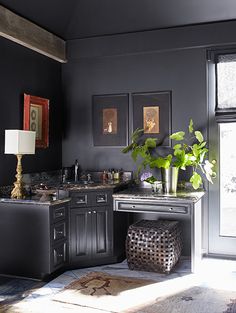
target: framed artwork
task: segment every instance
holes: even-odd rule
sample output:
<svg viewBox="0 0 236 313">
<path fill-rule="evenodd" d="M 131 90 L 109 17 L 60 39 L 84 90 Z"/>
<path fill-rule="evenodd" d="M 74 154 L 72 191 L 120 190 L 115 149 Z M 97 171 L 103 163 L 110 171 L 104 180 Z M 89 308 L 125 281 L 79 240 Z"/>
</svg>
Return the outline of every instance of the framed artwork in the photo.
<svg viewBox="0 0 236 313">
<path fill-rule="evenodd" d="M 94 95 L 92 100 L 93 100 L 92 106 L 93 124 L 93 138 L 94 146 L 126 146 L 128 141 L 128 109 L 129 99 L 128 94 L 117 94 L 115 95 Z"/>
<path fill-rule="evenodd" d="M 24 94 L 24 113 L 23 130 L 31 130 L 36 132 L 36 148 L 47 148 L 49 145 L 49 100 L 47 99 L 34 96 L 26 94 Z"/>
<path fill-rule="evenodd" d="M 171 91 L 164 91 L 162 92 L 136 93 L 132 93 L 133 109 L 133 131 L 137 128 L 143 128 L 144 132 L 143 137 L 154 137 L 158 138 L 158 143 L 163 146 L 170 146 L 170 141 L 169 136 L 171 133 Z"/>
</svg>

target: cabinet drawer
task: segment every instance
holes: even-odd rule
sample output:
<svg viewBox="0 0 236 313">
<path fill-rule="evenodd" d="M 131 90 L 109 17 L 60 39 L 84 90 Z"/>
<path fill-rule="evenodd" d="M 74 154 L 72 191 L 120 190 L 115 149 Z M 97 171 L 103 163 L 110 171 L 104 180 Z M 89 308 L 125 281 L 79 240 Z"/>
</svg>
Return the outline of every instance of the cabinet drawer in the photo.
<svg viewBox="0 0 236 313">
<path fill-rule="evenodd" d="M 94 206 L 107 205 L 111 203 L 112 203 L 112 193 L 109 191 L 104 190 L 100 190 L 98 191 L 93 191 L 86 193 L 74 192 L 70 193 L 71 201 L 71 207 L 89 207 Z"/>
<path fill-rule="evenodd" d="M 71 207 L 85 207 L 90 206 L 92 205 L 92 201 L 91 196 L 89 193 L 71 193 Z"/>
<path fill-rule="evenodd" d="M 98 193 L 94 193 L 93 201 L 95 206 L 102 205 L 110 203 L 111 199 L 110 198 L 110 193 L 106 192 L 96 192 Z"/>
<path fill-rule="evenodd" d="M 65 219 L 66 217 L 67 211 L 67 207 L 65 206 L 61 206 L 59 207 L 53 207 L 52 212 L 53 212 L 52 215 L 52 222 L 56 222 L 56 221 Z"/>
<path fill-rule="evenodd" d="M 65 242 L 62 243 L 53 247 L 53 267 L 56 268 L 62 266 L 66 262 L 67 258 L 67 243 Z"/>
<path fill-rule="evenodd" d="M 188 206 L 179 205 L 174 205 L 172 206 L 168 204 L 169 205 L 162 205 L 153 203 L 149 203 L 145 202 L 146 203 L 135 202 L 115 201 L 115 210 L 119 211 L 138 212 L 151 212 L 156 213 L 177 214 L 188 214 Z"/>
<path fill-rule="evenodd" d="M 53 240 L 54 242 L 61 239 L 65 239 L 66 237 L 66 222 L 60 222 L 62 223 L 58 223 L 54 225 L 53 226 Z"/>
</svg>

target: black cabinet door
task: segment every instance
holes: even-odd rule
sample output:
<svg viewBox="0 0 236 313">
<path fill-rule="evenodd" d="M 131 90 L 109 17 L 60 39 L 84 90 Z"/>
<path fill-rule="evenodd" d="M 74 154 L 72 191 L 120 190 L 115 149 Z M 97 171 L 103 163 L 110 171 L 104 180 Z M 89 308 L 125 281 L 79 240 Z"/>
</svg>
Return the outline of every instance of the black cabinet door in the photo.
<svg viewBox="0 0 236 313">
<path fill-rule="evenodd" d="M 91 209 L 84 208 L 72 208 L 70 215 L 70 262 L 79 264 L 80 260 L 82 262 L 87 260 L 91 257 L 92 245 L 92 234 L 91 230 L 92 230 L 91 224 L 92 218 L 91 219 L 92 213 Z"/>
<path fill-rule="evenodd" d="M 112 208 L 108 206 L 103 206 L 105 207 L 95 207 L 92 211 L 92 231 L 93 237 L 92 244 L 92 250 L 93 258 L 97 258 L 104 257 L 108 256 L 112 254 L 113 242 L 113 215 Z"/>
</svg>

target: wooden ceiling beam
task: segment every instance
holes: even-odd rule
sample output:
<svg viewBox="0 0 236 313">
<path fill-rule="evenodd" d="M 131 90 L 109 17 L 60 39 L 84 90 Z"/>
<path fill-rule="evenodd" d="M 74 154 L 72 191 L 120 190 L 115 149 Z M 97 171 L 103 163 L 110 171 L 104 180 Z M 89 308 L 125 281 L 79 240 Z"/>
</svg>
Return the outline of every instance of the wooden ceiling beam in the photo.
<svg viewBox="0 0 236 313">
<path fill-rule="evenodd" d="M 4 37 L 17 43 L 23 46 L 31 49 L 46 56 L 62 63 L 66 63 L 66 42 L 62 39 L 31 22 L 24 18 L 23 18 L 2 6 L 0 4 L 0 36 Z"/>
</svg>

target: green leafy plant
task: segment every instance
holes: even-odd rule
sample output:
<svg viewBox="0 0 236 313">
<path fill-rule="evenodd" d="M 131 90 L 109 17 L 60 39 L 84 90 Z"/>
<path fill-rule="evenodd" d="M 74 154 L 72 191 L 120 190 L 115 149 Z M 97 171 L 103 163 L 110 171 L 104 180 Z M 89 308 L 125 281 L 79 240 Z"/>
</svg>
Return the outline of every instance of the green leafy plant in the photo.
<svg viewBox="0 0 236 313">
<path fill-rule="evenodd" d="M 175 158 L 174 165 L 184 170 L 190 166 L 193 168 L 193 172 L 190 178 L 190 182 L 191 182 L 194 189 L 198 189 L 202 183 L 202 179 L 201 175 L 203 175 L 209 182 L 213 183 L 212 178 L 216 176 L 216 174 L 213 170 L 214 164 L 215 166 L 215 161 L 210 162 L 207 158 L 208 149 L 206 147 L 207 143 L 204 138 L 201 132 L 197 130 L 194 130 L 193 120 L 191 118 L 188 128 L 188 133 L 187 135 L 182 131 L 177 132 L 170 135 L 170 138 L 178 142 L 173 148 L 173 153 Z"/>
<path fill-rule="evenodd" d="M 139 175 L 140 171 L 148 165 L 153 161 L 153 156 L 151 155 L 151 151 L 156 148 L 157 144 L 157 139 L 155 138 L 148 138 L 142 143 L 140 142 L 140 138 L 143 132 L 143 129 L 137 128 L 134 132 L 131 137 L 131 144 L 126 147 L 122 150 L 123 153 L 127 153 L 131 151 L 131 156 L 135 163 L 139 159 L 141 159 L 141 162 L 138 167 L 138 173 Z"/>
<path fill-rule="evenodd" d="M 167 169 L 172 166 L 185 170 L 188 167 L 192 167 L 193 171 L 190 180 L 194 189 L 198 189 L 202 183 L 202 174 L 209 182 L 213 183 L 212 178 L 216 175 L 213 169 L 215 161 L 210 162 L 207 158 L 208 149 L 206 147 L 207 143 L 199 130 L 194 130 L 193 120 L 190 119 L 188 130 L 188 135 L 183 131 L 176 132 L 170 135 L 170 139 L 178 142 L 174 145 L 172 154 L 170 153 L 166 156 L 160 156 L 158 152 L 157 138 L 148 138 L 144 141 L 140 140 L 143 133 L 143 129 L 137 128 L 134 132 L 131 138 L 131 144 L 126 147 L 122 150 L 123 153 L 127 153 L 131 151 L 131 155 L 134 162 L 139 162 L 137 174 L 148 166 L 152 169 L 155 168 L 162 168 Z M 157 179 L 153 176 L 147 179 L 148 182 L 152 183 Z"/>
</svg>

